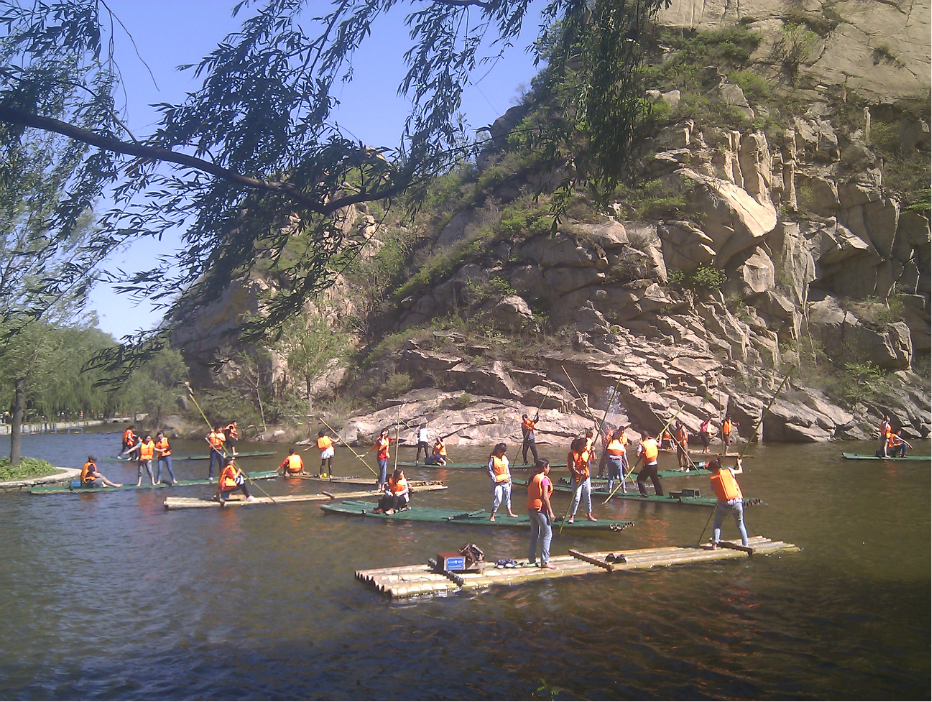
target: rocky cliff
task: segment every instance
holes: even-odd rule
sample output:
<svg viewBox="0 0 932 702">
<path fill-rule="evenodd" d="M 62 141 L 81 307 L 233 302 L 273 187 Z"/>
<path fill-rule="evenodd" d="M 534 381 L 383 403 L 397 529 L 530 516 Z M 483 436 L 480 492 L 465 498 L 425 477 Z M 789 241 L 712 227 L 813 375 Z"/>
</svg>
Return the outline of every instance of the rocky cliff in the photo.
<svg viewBox="0 0 932 702">
<path fill-rule="evenodd" d="M 704 418 L 731 413 L 748 433 L 783 376 L 795 368 L 790 385 L 773 406 L 760 431 L 767 440 L 807 442 L 872 437 L 882 415 L 889 414 L 907 437 L 929 436 L 930 240 L 928 193 L 915 186 L 915 164 L 925 162 L 924 187 L 928 189 L 929 2 L 681 0 L 664 12 L 649 96 L 660 114 L 645 144 L 640 191 L 623 191 L 607 211 L 587 207 L 582 193 L 554 228 L 542 225 L 541 206 L 528 193 L 547 193 L 558 174 L 504 167 L 510 155 L 493 150 L 484 154 L 471 181 L 481 197 L 460 198 L 454 210 L 428 220 L 408 259 L 407 277 L 368 312 L 367 361 L 351 360 L 326 390 L 371 399 L 382 409 L 363 411 L 344 423 L 347 440 L 369 441 L 383 426 L 402 418 L 412 425 L 426 421 L 453 444 L 518 440 L 520 414 L 543 407 L 543 439 L 564 442 L 609 408 L 612 424 L 655 430 L 675 412 L 694 433 Z M 749 49 L 731 65 L 692 64 L 687 72 L 674 66 L 698 46 L 714 51 L 743 40 Z M 535 107 L 527 104 L 511 109 L 490 130 L 498 144 Z M 322 308 L 331 310 L 362 292 L 348 278 Z M 387 241 L 367 217 L 368 234 Z M 397 343 L 375 345 L 386 334 Z"/>
</svg>

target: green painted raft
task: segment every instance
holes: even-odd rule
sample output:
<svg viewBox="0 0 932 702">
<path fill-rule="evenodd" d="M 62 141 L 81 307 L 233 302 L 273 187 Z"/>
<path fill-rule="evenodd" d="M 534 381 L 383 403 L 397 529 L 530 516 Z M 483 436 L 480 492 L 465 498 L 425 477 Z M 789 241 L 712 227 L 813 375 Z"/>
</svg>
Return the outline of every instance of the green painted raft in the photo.
<svg viewBox="0 0 932 702">
<path fill-rule="evenodd" d="M 275 455 L 276 452 L 272 451 L 254 451 L 252 452 L 241 452 L 234 455 L 230 454 L 235 459 L 268 456 Z M 174 460 L 209 460 L 210 456 L 208 453 L 203 455 L 191 455 L 178 457 Z"/>
<path fill-rule="evenodd" d="M 497 527 L 530 528 L 529 517 L 525 514 L 513 518 L 497 513 L 495 522 L 489 521 L 490 513 L 484 510 L 470 511 L 431 508 L 415 506 L 392 514 L 376 513 L 377 503 L 347 500 L 340 503 L 321 505 L 321 509 L 328 513 L 357 516 L 387 520 L 394 520 L 446 524 Z M 562 526 L 565 531 L 588 532 L 620 531 L 633 525 L 631 521 L 612 522 L 608 521 L 599 521 L 593 522 L 583 519 Z M 556 528 L 562 522 L 562 516 L 553 522 Z"/>
<path fill-rule="evenodd" d="M 89 488 L 83 487 L 58 486 L 36 487 L 29 490 L 30 494 L 42 495 L 68 493 L 80 494 L 98 492 L 113 492 L 127 490 L 153 489 L 174 487 L 174 488 L 213 484 L 205 479 L 195 479 L 193 480 L 182 480 L 171 483 L 164 481 L 155 485 L 150 482 L 146 482 L 138 486 L 134 484 L 124 485 L 118 488 L 114 487 Z M 277 477 L 277 471 L 265 471 L 261 472 L 247 473 L 250 479 L 255 480 L 271 479 Z"/>
<path fill-rule="evenodd" d="M 842 453 L 843 459 L 854 460 L 865 460 L 888 461 L 917 461 L 932 462 L 932 456 L 916 456 L 894 457 L 879 457 L 875 455 L 864 455 L 849 453 Z"/>
<path fill-rule="evenodd" d="M 693 505 L 707 507 L 713 507 L 717 505 L 716 497 L 693 496 L 694 491 L 673 491 L 661 496 L 650 494 L 646 497 L 640 495 L 636 488 L 625 494 L 620 487 L 613 494 L 612 499 L 669 504 Z M 607 481 L 595 480 L 592 486 L 592 497 L 594 505 L 603 501 L 610 494 L 605 486 Z M 555 491 L 571 493 L 572 489 L 567 479 L 563 478 L 554 484 Z M 760 504 L 761 499 L 745 497 L 744 502 L 745 506 Z M 514 485 L 526 487 L 527 481 L 513 480 Z"/>
<path fill-rule="evenodd" d="M 487 463 L 458 463 L 448 462 L 442 466 L 435 464 L 416 463 L 408 461 L 399 461 L 397 466 L 405 468 L 437 468 L 460 469 L 487 469 Z M 516 470 L 525 470 L 534 466 L 527 464 L 512 464 L 509 469 Z M 551 467 L 566 467 L 567 463 L 550 463 Z"/>
</svg>

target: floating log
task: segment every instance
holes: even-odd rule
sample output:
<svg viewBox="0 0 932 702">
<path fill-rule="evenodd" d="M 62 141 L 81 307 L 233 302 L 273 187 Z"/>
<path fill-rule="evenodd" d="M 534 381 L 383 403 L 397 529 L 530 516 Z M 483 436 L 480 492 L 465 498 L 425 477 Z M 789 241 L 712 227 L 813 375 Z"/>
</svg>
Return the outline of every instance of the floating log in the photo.
<svg viewBox="0 0 932 702">
<path fill-rule="evenodd" d="M 355 577 L 389 597 L 396 598 L 481 590 L 498 585 L 516 585 L 534 581 L 600 573 L 612 576 L 620 572 L 666 566 L 751 557 L 750 553 L 729 548 L 710 550 L 703 546 L 684 547 L 660 547 L 614 552 L 614 563 L 607 562 L 608 552 L 585 553 L 573 552 L 569 555 L 552 557 L 549 564 L 556 566 L 554 570 L 538 568 L 523 561 L 514 568 L 495 568 L 487 564 L 482 573 L 465 572 L 457 574 L 462 583 L 455 582 L 427 564 L 381 569 L 355 571 Z M 754 536 L 748 540 L 755 556 L 798 551 L 799 547 L 780 541 L 773 541 L 761 536 Z"/>
<path fill-rule="evenodd" d="M 175 497 L 168 497 L 164 502 L 165 510 L 216 508 L 239 506 L 246 506 L 287 504 L 304 502 L 352 499 L 381 496 L 382 492 L 377 490 L 342 493 L 307 494 L 297 495 L 280 495 L 272 497 L 262 496 L 256 496 L 253 501 L 247 501 L 243 499 L 230 499 L 222 504 L 214 499 Z M 445 484 L 422 486 L 417 491 L 431 491 L 448 489 Z M 241 498 L 238 494 L 232 497 Z"/>
</svg>

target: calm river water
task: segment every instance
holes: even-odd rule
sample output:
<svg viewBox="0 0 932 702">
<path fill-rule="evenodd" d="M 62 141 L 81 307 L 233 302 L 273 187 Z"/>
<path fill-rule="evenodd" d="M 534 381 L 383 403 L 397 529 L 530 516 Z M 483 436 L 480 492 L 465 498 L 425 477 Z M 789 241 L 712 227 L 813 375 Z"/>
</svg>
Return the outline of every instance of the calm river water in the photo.
<svg viewBox="0 0 932 702">
<path fill-rule="evenodd" d="M 749 532 L 798 544 L 801 553 L 533 584 L 475 594 L 391 603 L 353 578 L 355 569 L 413 564 L 473 541 L 492 559 L 526 557 L 526 532 L 396 523 L 324 515 L 315 503 L 237 509 L 166 512 L 161 504 L 168 494 L 209 497 L 210 487 L 77 495 L 0 494 L 0 529 L 4 535 L 0 587 L 6 599 L 0 623 L 0 697 L 28 699 L 275 699 L 288 698 L 391 699 L 675 698 L 930 699 L 930 464 L 842 461 L 841 451 L 873 453 L 874 444 L 840 444 L 754 447 L 741 482 L 745 495 L 765 500 L 745 513 Z M 597 508 L 598 517 L 635 520 L 634 528 L 601 536 L 554 536 L 553 553 L 694 544 L 710 513 L 704 508 L 618 502 Z M 491 505 L 488 481 L 480 471 L 419 469 L 407 476 L 445 479 L 451 490 L 414 496 L 421 505 L 477 509 Z M 119 434 L 24 437 L 24 453 L 78 468 L 87 454 L 114 455 Z M 336 475 L 369 474 L 347 450 L 337 450 Z M 261 483 L 272 494 L 319 490 L 319 484 Z M 206 462 L 177 462 L 178 478 L 206 476 Z M 104 475 L 127 482 L 136 476 L 126 465 L 100 463 Z M 666 480 L 665 488 L 694 486 L 709 494 L 708 477 Z M 254 470 L 273 468 L 286 455 L 284 446 L 274 458 L 243 461 Z M 197 442 L 174 442 L 175 456 L 203 450 Z M 452 452 L 456 460 L 487 458 L 487 451 Z M 541 447 L 544 457 L 566 456 L 562 447 Z M 916 442 L 916 454 L 930 454 L 930 442 Z M 558 494 L 554 506 L 562 512 L 569 498 Z M 664 456 L 661 467 L 673 467 L 674 458 Z M 314 450 L 304 460 L 314 469 Z M 730 522 L 724 536 L 736 535 Z"/>
</svg>

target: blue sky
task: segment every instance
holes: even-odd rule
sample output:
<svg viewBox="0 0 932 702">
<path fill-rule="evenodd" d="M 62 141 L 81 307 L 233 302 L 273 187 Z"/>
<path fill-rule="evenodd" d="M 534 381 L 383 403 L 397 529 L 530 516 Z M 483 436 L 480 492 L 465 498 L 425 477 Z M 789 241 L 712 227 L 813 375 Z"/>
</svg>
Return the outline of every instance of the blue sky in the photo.
<svg viewBox="0 0 932 702">
<path fill-rule="evenodd" d="M 199 87 L 189 72 L 176 71 L 177 65 L 195 63 L 214 48 L 228 33 L 238 30 L 239 22 L 231 17 L 232 0 L 108 0 L 108 4 L 132 35 L 135 49 L 124 31 L 116 31 L 116 55 L 123 78 L 128 126 L 137 136 L 151 132 L 159 116 L 150 104 L 160 102 L 180 102 L 186 93 Z M 396 147 L 409 104 L 395 93 L 405 69 L 402 54 L 411 46 L 403 19 L 406 7 L 375 25 L 371 37 L 354 58 L 354 82 L 344 85 L 338 96 L 341 103 L 335 119 L 347 132 L 373 146 Z M 512 105 L 522 84 L 528 84 L 535 72 L 531 55 L 524 50 L 538 34 L 537 16 L 527 23 L 520 39 L 491 69 L 479 68 L 474 79 L 478 83 L 465 89 L 463 111 L 473 132 L 490 123 Z M 92 293 L 90 307 L 98 312 L 100 329 L 119 338 L 156 325 L 162 315 L 145 300 L 138 302 L 114 292 L 109 286 L 101 284 Z M 179 240 L 167 238 L 162 241 L 140 240 L 113 255 L 107 263 L 108 270 L 134 271 L 148 269 L 159 256 L 175 250 Z M 311 0 L 312 15 L 325 12 L 330 3 Z"/>
</svg>

